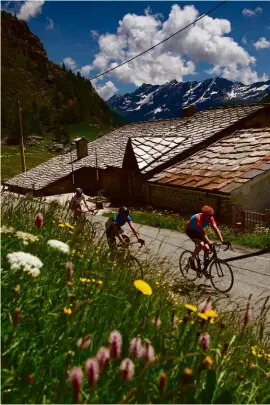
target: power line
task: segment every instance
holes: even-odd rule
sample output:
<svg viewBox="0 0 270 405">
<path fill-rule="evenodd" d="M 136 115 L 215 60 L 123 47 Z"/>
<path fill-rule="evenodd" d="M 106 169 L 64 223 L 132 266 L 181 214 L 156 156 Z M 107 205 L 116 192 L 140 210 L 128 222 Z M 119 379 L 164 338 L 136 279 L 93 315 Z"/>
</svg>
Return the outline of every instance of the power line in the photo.
<svg viewBox="0 0 270 405">
<path fill-rule="evenodd" d="M 183 31 L 199 21 L 229 1 L 230 0 L 225 0 L 213 8 L 209 10 L 209 11 L 198 18 L 186 26 L 176 32 L 160 42 L 144 51 L 124 62 L 123 62 L 115 67 L 112 68 L 89 79 L 90 81 L 95 79 L 108 73 L 128 63 L 142 55 L 153 49 L 163 43 L 167 41 L 179 33 Z"/>
</svg>

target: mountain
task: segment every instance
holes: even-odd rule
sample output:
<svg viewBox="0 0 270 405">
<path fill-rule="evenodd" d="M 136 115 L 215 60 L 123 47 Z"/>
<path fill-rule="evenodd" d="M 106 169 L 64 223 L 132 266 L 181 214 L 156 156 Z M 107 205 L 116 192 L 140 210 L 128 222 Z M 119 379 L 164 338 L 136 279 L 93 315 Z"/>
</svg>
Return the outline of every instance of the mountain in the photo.
<svg viewBox="0 0 270 405">
<path fill-rule="evenodd" d="M 63 64 L 62 68 L 48 59 L 46 52 L 39 38 L 32 33 L 25 22 L 18 19 L 9 13 L 1 11 L 1 76 L 2 105 L 1 109 L 2 117 L 1 127 L 2 131 L 2 137 L 7 138 L 12 143 L 18 143 L 18 126 L 16 108 L 16 96 L 19 91 L 20 102 L 22 113 L 23 133 L 25 138 L 32 134 L 44 136 L 45 133 L 56 128 L 66 129 L 68 125 L 84 122 L 112 126 L 121 124 L 119 118 L 96 92 L 89 81 L 80 75 L 67 70 Z"/>
<path fill-rule="evenodd" d="M 158 85 L 144 84 L 132 93 L 128 93 L 124 95 L 116 95 L 110 98 L 107 102 L 111 108 L 131 121 L 136 121 L 166 118 L 175 118 L 182 115 L 182 109 L 195 103 L 198 111 L 230 103 L 245 104 L 257 102 L 270 93 L 270 80 L 266 82 L 260 82 L 249 85 L 245 85 L 241 83 L 235 83 L 231 81 L 217 77 L 213 79 L 209 79 L 199 82 L 178 82 L 174 80 L 163 85 Z"/>
</svg>

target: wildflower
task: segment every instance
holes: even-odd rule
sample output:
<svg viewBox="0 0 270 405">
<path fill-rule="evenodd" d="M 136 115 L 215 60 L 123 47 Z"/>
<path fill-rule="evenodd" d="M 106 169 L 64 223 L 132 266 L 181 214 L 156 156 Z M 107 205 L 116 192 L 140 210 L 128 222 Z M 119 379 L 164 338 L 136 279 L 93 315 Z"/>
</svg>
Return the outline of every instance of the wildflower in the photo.
<svg viewBox="0 0 270 405">
<path fill-rule="evenodd" d="M 152 295 L 152 289 L 149 284 L 145 282 L 142 280 L 135 280 L 134 283 L 133 283 L 136 288 L 145 295 Z"/>
<path fill-rule="evenodd" d="M 215 310 L 207 310 L 203 313 L 209 318 L 214 318 L 218 317 L 218 315 Z"/>
<path fill-rule="evenodd" d="M 197 315 L 202 319 L 207 321 L 208 320 L 208 316 L 204 313 L 202 313 L 198 312 Z"/>
<path fill-rule="evenodd" d="M 14 289 L 19 295 L 21 291 L 21 287 L 18 283 Z"/>
<path fill-rule="evenodd" d="M 200 313 L 204 313 L 206 311 L 212 310 L 212 308 L 211 297 L 208 297 L 207 300 L 205 300 L 199 304 L 198 309 L 198 310 Z"/>
<path fill-rule="evenodd" d="M 88 280 L 85 278 L 80 278 L 80 281 L 84 283 L 85 282 Z"/>
<path fill-rule="evenodd" d="M 132 380 L 132 379 L 134 375 L 134 363 L 129 359 L 127 358 L 123 360 L 120 365 L 120 371 L 123 378 L 123 379 L 128 381 Z"/>
<path fill-rule="evenodd" d="M 79 367 L 74 367 L 71 371 L 69 375 L 69 381 L 71 382 L 73 389 L 73 403 L 78 403 L 79 401 L 80 388 L 82 384 L 83 377 L 83 373 L 81 368 Z"/>
<path fill-rule="evenodd" d="M 65 243 L 58 240 L 50 240 L 46 243 L 52 248 L 67 254 L 69 253 L 69 246 Z"/>
<path fill-rule="evenodd" d="M 201 346 L 203 350 L 204 351 L 205 351 L 209 348 L 210 342 L 210 337 L 208 333 L 202 333 L 199 337 L 199 343 Z"/>
<path fill-rule="evenodd" d="M 122 337 L 119 331 L 115 330 L 111 332 L 109 338 L 110 350 L 112 358 L 116 358 L 120 357 L 122 344 Z"/>
<path fill-rule="evenodd" d="M 183 374 L 182 378 L 182 382 L 184 385 L 191 384 L 193 381 L 193 373 L 191 369 L 189 368 L 185 368 Z"/>
<path fill-rule="evenodd" d="M 66 264 L 66 275 L 68 280 L 70 281 L 72 279 L 73 273 L 73 265 L 71 261 L 68 261 Z"/>
<path fill-rule="evenodd" d="M 160 316 L 159 318 L 159 313 L 157 312 L 155 319 L 152 320 L 153 325 L 157 327 L 159 327 L 161 323 Z"/>
<path fill-rule="evenodd" d="M 83 338 L 79 338 L 76 343 L 77 347 L 81 349 L 88 349 L 91 343 L 91 340 L 89 335 L 84 336 Z"/>
<path fill-rule="evenodd" d="M 13 227 L 6 227 L 4 224 L 0 229 L 0 233 L 6 233 L 6 234 L 10 233 L 14 233 L 14 231 L 15 231 Z"/>
<path fill-rule="evenodd" d="M 105 371 L 109 363 L 110 357 L 110 351 L 108 348 L 102 347 L 101 347 L 97 353 L 96 356 L 97 359 L 99 364 L 99 368 L 101 372 Z"/>
<path fill-rule="evenodd" d="M 155 357 L 154 349 L 151 343 L 147 338 L 143 347 L 142 357 L 147 363 L 150 362 L 154 361 Z"/>
<path fill-rule="evenodd" d="M 97 281 L 94 279 L 90 280 L 94 283 Z"/>
<path fill-rule="evenodd" d="M 165 373 L 163 372 L 161 372 L 159 376 L 159 383 L 158 387 L 160 394 L 161 395 L 162 395 L 165 389 L 167 382 L 167 377 Z"/>
<path fill-rule="evenodd" d="M 16 308 L 14 312 L 13 319 L 13 325 L 16 326 L 17 326 L 17 325 L 20 320 L 21 316 L 21 310 L 20 308 Z"/>
<path fill-rule="evenodd" d="M 36 242 L 39 238 L 36 236 L 32 235 L 32 234 L 20 231 L 17 231 L 15 235 L 20 239 L 22 239 L 24 244 L 27 245 L 30 243 L 32 243 Z"/>
<path fill-rule="evenodd" d="M 74 284 L 70 281 L 69 281 L 66 283 L 68 287 L 72 286 Z"/>
<path fill-rule="evenodd" d="M 87 360 L 85 366 L 85 370 L 87 374 L 88 378 L 88 382 L 90 387 L 93 388 L 96 383 L 98 379 L 98 375 L 99 369 L 98 362 L 96 358 L 91 358 Z"/>
<path fill-rule="evenodd" d="M 35 220 L 34 222 L 36 227 L 39 229 L 43 227 L 43 215 L 40 213 L 39 213 L 35 216 Z"/>
<path fill-rule="evenodd" d="M 64 313 L 69 315 L 73 313 L 72 312 L 71 308 L 64 308 Z"/>
<path fill-rule="evenodd" d="M 139 326 L 142 331 L 145 327 L 145 317 L 144 314 L 140 322 Z"/>
<path fill-rule="evenodd" d="M 71 225 L 71 224 L 67 222 L 67 224 L 66 222 L 64 226 L 71 229 L 75 229 L 75 227 Z"/>
<path fill-rule="evenodd" d="M 252 308 L 250 306 L 250 302 L 248 302 L 246 310 L 244 316 L 243 321 L 244 323 L 244 327 L 246 327 L 249 322 L 252 318 Z"/>
<path fill-rule="evenodd" d="M 31 383 L 34 381 L 34 375 L 29 375 L 27 376 L 27 380 L 30 384 Z"/>
<path fill-rule="evenodd" d="M 203 365 L 208 368 L 209 367 L 213 364 L 213 361 L 211 357 L 210 356 L 206 356 L 203 362 Z"/>
<path fill-rule="evenodd" d="M 129 352 L 132 356 L 136 358 L 140 358 L 142 355 L 143 351 L 143 347 L 142 342 L 140 336 L 137 336 L 137 337 L 131 340 L 129 348 Z"/>
<path fill-rule="evenodd" d="M 103 281 L 102 280 L 98 280 L 97 283 L 101 285 L 103 284 Z"/>
<path fill-rule="evenodd" d="M 189 312 L 196 312 L 197 311 L 197 307 L 189 304 L 185 304 L 185 308 L 189 310 Z"/>
<path fill-rule="evenodd" d="M 63 223 L 59 223 L 58 226 L 60 228 L 65 228 L 65 225 Z"/>
<path fill-rule="evenodd" d="M 37 276 L 40 272 L 40 270 L 39 270 L 43 265 L 39 258 L 30 254 L 31 253 L 19 252 L 8 253 L 7 258 L 10 264 L 12 270 L 18 270 L 21 268 L 25 271 L 33 275 L 33 276 Z"/>
</svg>

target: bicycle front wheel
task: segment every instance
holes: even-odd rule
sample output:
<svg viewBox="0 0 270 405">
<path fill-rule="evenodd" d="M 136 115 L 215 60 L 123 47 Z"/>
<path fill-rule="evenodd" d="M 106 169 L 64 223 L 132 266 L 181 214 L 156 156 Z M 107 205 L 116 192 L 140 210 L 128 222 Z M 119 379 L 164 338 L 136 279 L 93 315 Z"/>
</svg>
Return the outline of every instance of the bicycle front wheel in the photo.
<svg viewBox="0 0 270 405">
<path fill-rule="evenodd" d="M 185 279 L 189 280 L 190 281 L 195 281 L 197 277 L 197 272 L 191 268 L 190 263 L 190 259 L 192 255 L 192 252 L 187 250 L 184 250 L 180 256 L 179 261 L 179 266 L 181 273 Z M 196 263 L 196 258 L 195 261 Z"/>
<path fill-rule="evenodd" d="M 137 258 L 133 256 L 129 256 L 128 263 L 128 265 L 132 273 L 132 274 L 135 278 L 136 279 L 140 278 L 143 279 L 144 275 L 142 266 L 140 262 Z"/>
<path fill-rule="evenodd" d="M 234 278 L 232 270 L 228 263 L 226 261 L 217 258 L 210 264 L 209 273 L 211 277 L 210 279 L 213 286 L 216 290 L 222 293 L 226 293 L 230 291 L 232 287 L 234 282 Z"/>
</svg>

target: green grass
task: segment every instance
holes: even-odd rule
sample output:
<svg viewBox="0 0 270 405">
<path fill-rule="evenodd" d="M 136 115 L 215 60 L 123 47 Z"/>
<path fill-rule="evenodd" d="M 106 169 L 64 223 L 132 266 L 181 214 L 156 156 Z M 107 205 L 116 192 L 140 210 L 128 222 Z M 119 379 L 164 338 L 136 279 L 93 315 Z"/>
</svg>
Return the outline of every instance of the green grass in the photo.
<svg viewBox="0 0 270 405">
<path fill-rule="evenodd" d="M 60 228 L 54 223 L 59 214 L 65 222 L 63 209 L 37 203 L 28 198 L 22 198 L 18 204 L 7 195 L 2 201 L 2 225 L 14 227 L 10 233 L 2 232 L 2 268 L 1 272 L 2 294 L 2 403 L 36 403 L 72 403 L 72 388 L 67 376 L 74 366 L 80 367 L 84 373 L 80 402 L 85 403 L 268 403 L 270 399 L 269 388 L 269 355 L 265 355 L 269 339 L 263 320 L 267 307 L 266 302 L 260 319 L 252 321 L 244 328 L 242 319 L 243 311 L 221 312 L 213 324 L 184 308 L 185 297 L 168 296 L 172 288 L 164 276 L 161 265 L 146 257 L 142 262 L 148 284 L 152 287 L 152 295 L 143 295 L 133 286 L 134 274 L 126 261 L 112 260 L 102 240 L 95 240 L 81 228 L 72 230 L 66 227 Z M 84 366 L 87 359 L 94 357 L 101 346 L 109 347 L 108 337 L 115 328 L 122 334 L 123 342 L 119 359 L 111 359 L 107 370 L 99 378 L 94 389 L 89 388 Z M 134 359 L 134 375 L 131 381 L 123 380 L 119 372 L 120 362 L 129 356 L 129 342 L 138 335 L 150 340 L 155 352 L 155 361 L 147 363 L 142 359 Z M 34 278 L 21 269 L 15 271 L 11 269 L 7 254 L 22 251 L 38 256 L 43 265 L 38 276 Z M 64 254 L 47 246 L 48 239 L 58 239 L 70 245 L 70 254 Z M 25 245 L 16 231 L 28 232 L 38 237 L 38 241 Z M 210 334 L 210 346 L 203 352 L 197 338 L 202 332 Z M 41 230 L 34 227 L 34 215 L 41 210 L 44 216 L 44 225 Z M 89 334 L 91 339 L 91 345 L 85 350 L 78 347 L 76 341 Z M 73 278 L 68 282 L 65 268 L 67 261 L 72 261 L 74 268 Z M 159 377 L 161 372 L 166 373 L 167 381 L 164 392 L 159 390 Z M 194 294 L 188 298 L 193 305 L 198 304 Z M 162 323 L 156 327 L 152 321 L 159 317 Z M 260 355 L 259 349 L 251 350 L 253 345 L 263 350 Z M 80 278 L 88 278 L 91 282 L 83 282 Z M 66 314 L 64 308 L 70 309 L 71 314 Z"/>
<path fill-rule="evenodd" d="M 70 129 L 72 136 L 73 139 L 77 137 L 84 137 L 88 139 L 89 141 L 93 141 L 96 140 L 97 134 L 101 134 L 100 133 L 104 134 L 114 130 L 116 128 L 109 127 L 104 125 L 96 124 L 96 125 L 91 121 L 87 121 L 87 122 L 71 125 L 70 124 Z"/>
<path fill-rule="evenodd" d="M 185 224 L 189 217 L 183 217 L 177 214 L 167 214 L 160 211 L 149 212 L 141 210 L 132 210 L 132 220 L 136 223 L 160 228 L 169 229 L 173 231 L 185 232 Z M 260 229 L 253 233 L 237 233 L 232 229 L 225 226 L 220 226 L 220 229 L 223 236 L 224 240 L 229 241 L 233 244 L 240 245 L 252 248 L 258 248 L 262 249 L 270 246 L 270 229 L 266 228 Z M 210 239 L 216 240 L 218 239 L 210 227 L 207 230 L 208 235 L 210 235 Z M 104 216 L 110 216 L 112 213 L 104 213 Z"/>
</svg>

